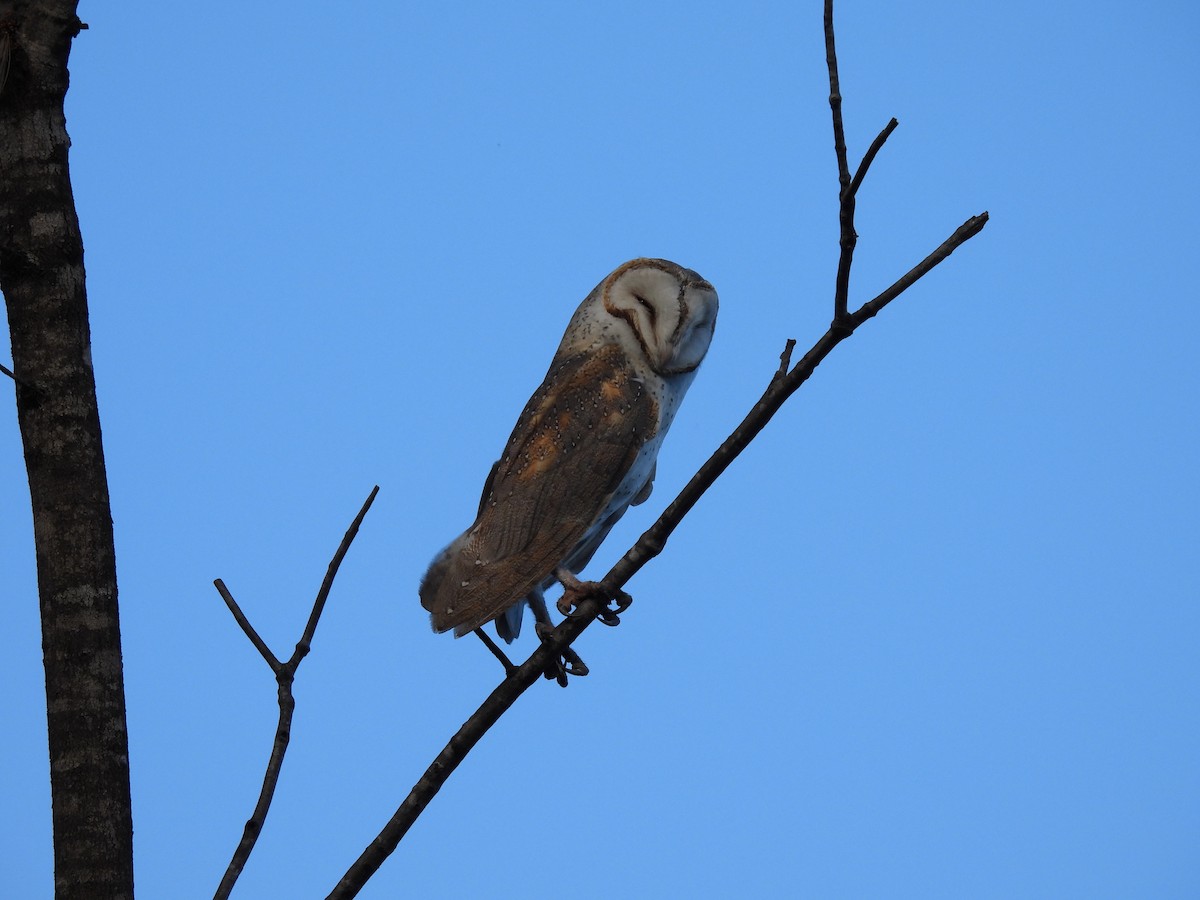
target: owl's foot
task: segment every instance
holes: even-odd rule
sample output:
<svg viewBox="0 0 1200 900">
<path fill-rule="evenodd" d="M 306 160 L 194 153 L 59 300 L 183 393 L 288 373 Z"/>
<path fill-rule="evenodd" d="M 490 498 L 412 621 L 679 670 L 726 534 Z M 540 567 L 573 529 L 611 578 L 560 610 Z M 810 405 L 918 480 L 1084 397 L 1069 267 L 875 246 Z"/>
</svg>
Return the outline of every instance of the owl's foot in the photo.
<svg viewBox="0 0 1200 900">
<path fill-rule="evenodd" d="M 568 683 L 568 676 L 582 677 L 589 674 L 589 669 L 579 656 L 569 647 L 564 647 L 560 653 L 556 655 L 543 673 L 545 678 L 556 680 L 561 687 L 566 687 Z M 535 631 L 540 639 L 544 642 L 550 638 L 555 628 L 548 623 L 536 622 Z"/>
<path fill-rule="evenodd" d="M 562 614 L 570 616 L 583 600 L 589 597 L 595 597 L 603 601 L 604 605 L 597 617 L 601 623 L 610 626 L 617 626 L 620 622 L 619 614 L 625 611 L 632 604 L 632 597 L 624 591 L 606 589 L 602 582 L 582 582 L 566 569 L 561 567 L 555 574 L 564 587 L 564 592 L 556 604 Z"/>
</svg>

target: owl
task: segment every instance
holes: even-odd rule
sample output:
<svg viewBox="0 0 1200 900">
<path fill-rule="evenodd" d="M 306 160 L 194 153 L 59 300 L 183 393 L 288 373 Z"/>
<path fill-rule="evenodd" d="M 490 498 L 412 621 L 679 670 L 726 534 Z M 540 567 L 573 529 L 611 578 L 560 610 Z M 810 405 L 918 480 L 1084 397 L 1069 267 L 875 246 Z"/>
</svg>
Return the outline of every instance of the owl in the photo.
<svg viewBox="0 0 1200 900">
<path fill-rule="evenodd" d="M 575 311 L 543 381 L 524 408 L 502 454 L 487 477 L 475 522 L 434 558 L 420 584 L 419 596 L 436 632 L 452 631 L 459 637 L 494 619 L 498 635 L 510 643 L 519 633 L 525 605 L 530 605 L 537 622 L 550 623 L 543 596 L 561 566 L 575 574 L 583 568 L 628 507 L 645 501 L 651 493 L 659 448 L 710 344 L 718 311 L 718 295 L 699 274 L 667 260 L 642 258 L 622 264 L 597 285 Z"/>
</svg>

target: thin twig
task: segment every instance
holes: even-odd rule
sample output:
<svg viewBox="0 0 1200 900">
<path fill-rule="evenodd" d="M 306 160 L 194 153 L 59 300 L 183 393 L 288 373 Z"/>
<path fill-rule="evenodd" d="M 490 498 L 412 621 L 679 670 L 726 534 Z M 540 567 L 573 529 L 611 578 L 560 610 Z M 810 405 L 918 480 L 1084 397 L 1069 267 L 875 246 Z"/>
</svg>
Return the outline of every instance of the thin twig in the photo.
<svg viewBox="0 0 1200 900">
<path fill-rule="evenodd" d="M 380 489 L 376 484 L 348 529 L 328 566 L 327 571 L 320 588 L 301 639 L 298 643 L 289 664 L 294 667 L 309 652 L 312 640 L 334 579 L 350 545 Z"/>
<path fill-rule="evenodd" d="M 989 212 L 985 211 L 967 220 L 942 244 L 908 272 L 875 298 L 864 305 L 852 315 L 853 328 L 875 316 L 884 307 L 949 256 L 952 252 L 983 229 L 989 218 Z"/>
<path fill-rule="evenodd" d="M 248 859 L 260 835 L 278 783 L 285 754 L 290 741 L 291 726 L 295 705 L 292 689 L 295 671 L 284 665 L 277 674 L 279 714 L 271 751 L 257 802 L 250 818 L 246 821 L 241 839 L 214 895 L 215 898 L 228 898 Z"/>
<path fill-rule="evenodd" d="M 365 849 L 329 895 L 329 899 L 354 897 L 391 853 L 453 772 L 482 737 L 529 687 L 538 682 L 548 666 L 601 613 L 601 602 L 589 596 L 544 640 L 527 660 L 509 674 L 491 693 L 436 757 L 379 834 Z"/>
<path fill-rule="evenodd" d="M 474 629 L 474 634 L 478 637 L 502 665 L 507 675 L 512 673 L 516 668 L 515 666 L 500 647 L 490 638 L 482 628 L 478 627 Z"/>
<path fill-rule="evenodd" d="M 833 0 L 825 0 L 824 9 L 824 30 L 826 49 L 826 58 L 830 88 L 829 101 L 832 113 L 835 151 L 837 157 L 839 173 L 839 190 L 843 191 L 851 184 L 844 133 L 842 109 L 842 98 L 838 73 L 833 22 Z"/>
<path fill-rule="evenodd" d="M 379 489 L 375 486 L 345 534 L 329 565 L 302 637 L 290 659 L 285 663 L 280 663 L 251 625 L 221 579 L 213 582 L 244 632 L 267 662 L 276 676 L 279 713 L 271 753 L 266 769 L 260 794 L 251 817 L 246 822 L 242 837 L 214 895 L 218 900 L 229 896 L 251 853 L 260 834 L 273 799 L 288 745 L 295 705 L 292 687 L 299 664 L 308 653 L 318 622 L 339 567 Z"/>
<path fill-rule="evenodd" d="M 278 674 L 281 669 L 282 665 L 251 624 L 225 585 L 222 579 L 218 578 L 214 582 L 215 587 L 234 617 L 236 621 L 253 645 L 257 649 L 274 673 Z"/>
<path fill-rule="evenodd" d="M 858 190 L 869 168 L 875 157 L 892 132 L 898 127 L 898 120 L 893 117 L 875 139 L 867 150 L 851 182 L 849 191 L 852 196 L 856 196 Z"/>
<path fill-rule="evenodd" d="M 786 342 L 784 350 L 780 353 L 780 364 L 776 374 L 776 378 L 782 378 L 786 375 L 791 365 L 791 356 L 796 343 L 794 339 L 789 338 Z"/>
<path fill-rule="evenodd" d="M 855 191 L 851 189 L 851 181 L 844 132 L 840 86 L 837 63 L 833 21 L 833 0 L 826 0 L 824 10 L 824 24 L 828 77 L 830 89 L 829 101 L 831 109 L 835 151 L 838 168 L 839 190 L 839 240 L 840 252 L 838 269 L 835 281 L 834 308 L 834 324 L 844 323 L 847 314 L 850 270 L 857 237 L 854 227 Z"/>
<path fill-rule="evenodd" d="M 831 0 L 825 0 L 825 29 L 836 149 L 839 161 L 840 215 L 843 225 L 843 250 L 839 265 L 834 322 L 797 364 L 788 371 L 794 341 L 789 340 L 780 358 L 781 364 L 757 403 L 654 523 L 591 591 L 572 601 L 576 609 L 551 632 L 528 659 L 509 674 L 443 748 L 386 825 L 351 866 L 328 898 L 353 898 L 395 848 L 424 809 L 478 741 L 525 690 L 538 681 L 541 674 L 605 609 L 600 597 L 613 596 L 643 566 L 662 551 L 669 536 L 704 493 L 767 424 L 786 400 L 807 380 L 833 348 L 962 244 L 980 231 L 988 219 L 986 212 L 967 221 L 943 244 L 896 283 L 851 315 L 847 312 L 848 275 L 853 249 L 853 196 L 874 157 L 896 125 L 893 119 L 870 146 L 852 185 L 847 167 L 834 45 Z"/>
<path fill-rule="evenodd" d="M 18 388 L 18 396 L 22 396 L 19 391 L 27 392 L 23 395 L 28 401 L 33 401 L 39 393 L 30 382 L 16 375 L 14 371 L 5 366 L 0 363 L 0 373 L 8 376 L 14 381 Z"/>
<path fill-rule="evenodd" d="M 15 374 L 15 372 L 0 363 L 0 372 L 9 377 L 19 386 L 32 391 L 32 385 L 27 382 L 23 379 Z"/>
</svg>

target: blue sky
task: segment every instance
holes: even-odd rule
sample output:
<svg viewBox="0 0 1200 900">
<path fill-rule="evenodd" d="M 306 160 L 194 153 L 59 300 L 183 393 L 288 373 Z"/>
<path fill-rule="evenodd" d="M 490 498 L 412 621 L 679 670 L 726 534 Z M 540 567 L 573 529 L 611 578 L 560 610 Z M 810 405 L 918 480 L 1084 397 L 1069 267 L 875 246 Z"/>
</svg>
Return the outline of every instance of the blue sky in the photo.
<svg viewBox="0 0 1200 900">
<path fill-rule="evenodd" d="M 592 628 L 577 646 L 594 674 L 563 691 L 547 682 L 530 691 L 473 752 L 362 896 L 524 897 L 556 885 L 574 897 L 1194 897 L 1200 894 L 1200 580 L 1198 576 L 1196 219 L 1200 15 L 1190 3 L 841 3 L 836 11 L 848 141 L 855 162 L 891 115 L 901 121 L 860 194 L 852 303 L 872 298 L 974 213 L 991 212 L 986 230 L 839 348 L 696 508 L 659 558 L 628 585 L 636 601 L 619 629 Z M 415 590 L 428 559 L 471 520 L 483 480 L 579 301 L 612 267 L 636 255 L 664 256 L 701 272 L 723 302 L 714 345 L 662 451 L 654 497 L 625 518 L 587 572 L 600 575 L 631 544 L 760 395 L 789 336 L 807 348 L 829 323 L 837 247 L 835 179 L 819 3 L 361 4 L 83 4 L 68 101 L 72 175 L 85 238 L 95 360 L 116 527 L 133 767 L 138 887 L 141 897 L 211 897 L 255 800 L 276 719 L 274 681 L 211 587 L 221 576 L 278 655 L 290 654 L 332 551 L 373 484 L 382 489 L 343 567 L 298 684 L 293 742 L 267 828 L 240 884 L 240 897 L 324 896 L 501 673 L 477 642 L 432 635 Z M 0 868 L 14 897 L 52 895 L 44 703 L 27 489 L 12 401 L 0 398 L 1 693 Z"/>
</svg>

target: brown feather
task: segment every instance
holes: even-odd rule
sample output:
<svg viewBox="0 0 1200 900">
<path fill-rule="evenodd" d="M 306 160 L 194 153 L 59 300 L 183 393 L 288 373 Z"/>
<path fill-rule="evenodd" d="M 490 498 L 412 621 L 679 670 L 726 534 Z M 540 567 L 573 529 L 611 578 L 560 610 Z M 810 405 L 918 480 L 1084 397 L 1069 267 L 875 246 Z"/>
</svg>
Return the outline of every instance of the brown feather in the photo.
<svg viewBox="0 0 1200 900">
<path fill-rule="evenodd" d="M 435 560 L 421 586 L 422 605 L 431 612 L 434 630 L 441 632 L 454 628 L 459 635 L 491 620 L 550 577 L 604 513 L 643 444 L 655 434 L 659 416 L 656 402 L 635 377 L 623 351 L 614 344 L 557 362 L 531 398 L 489 478 L 475 524 Z M 593 552 L 599 540 L 587 547 Z"/>
</svg>

